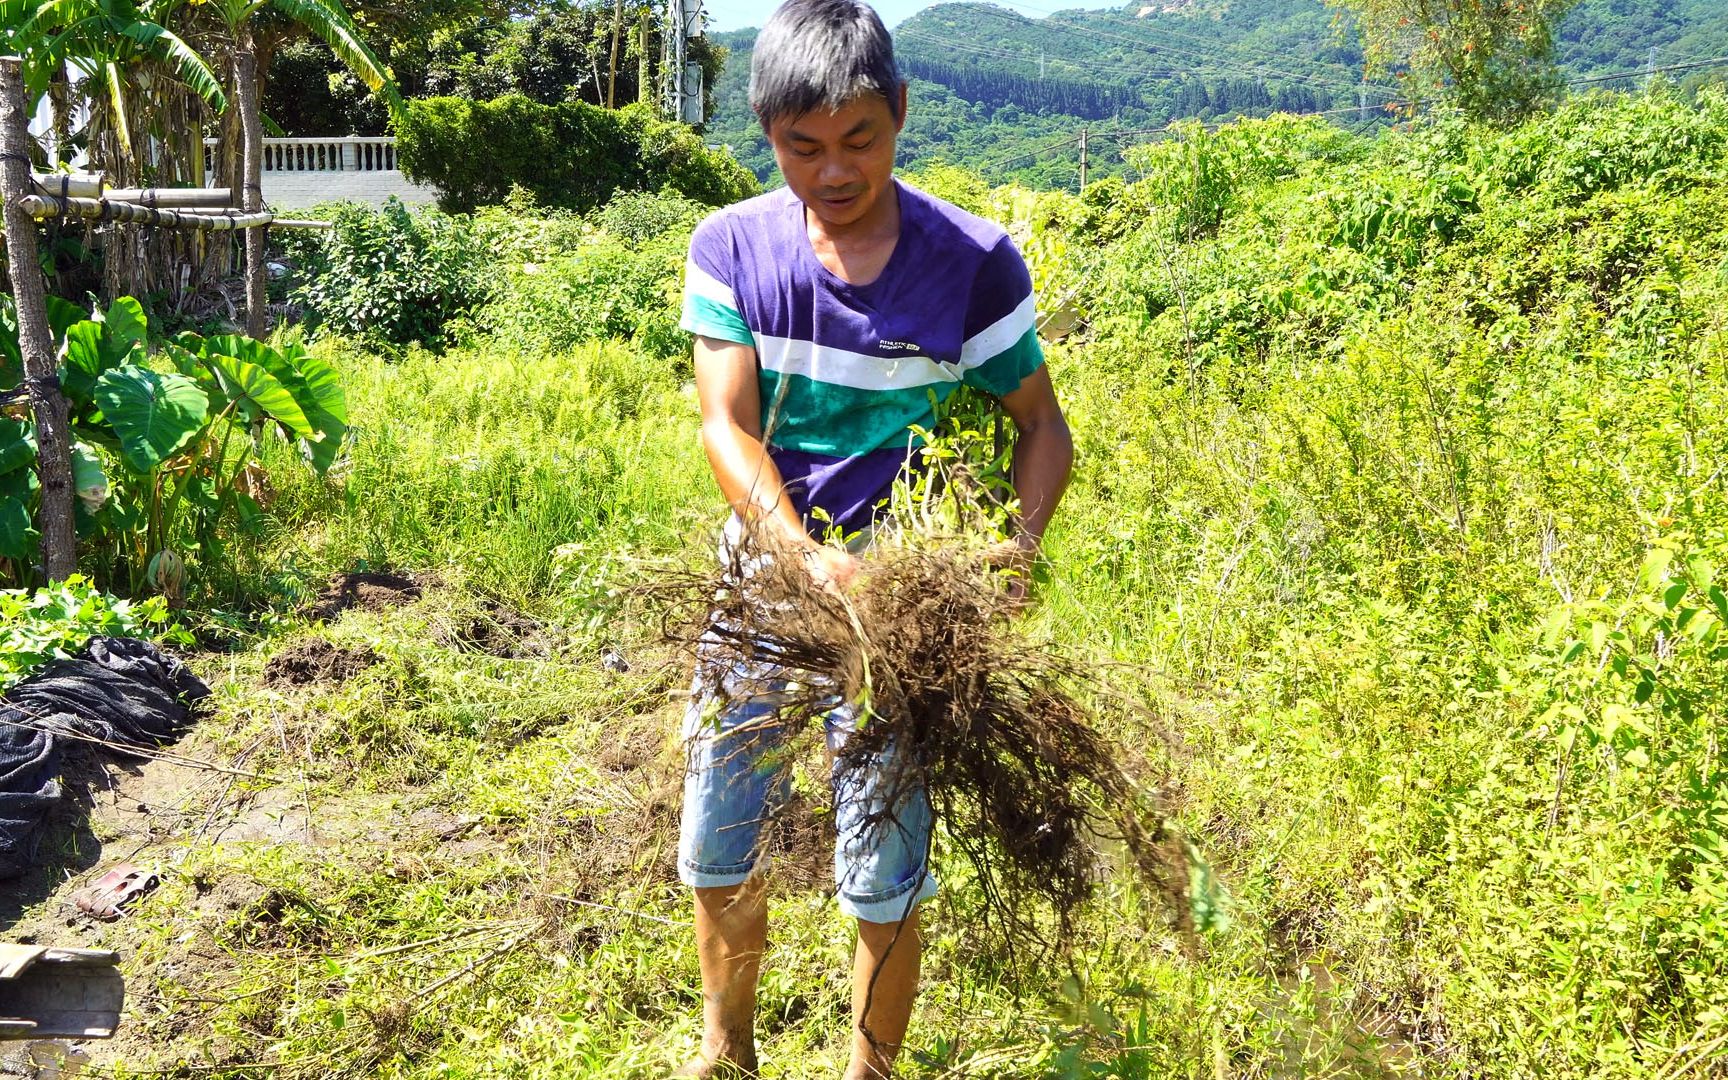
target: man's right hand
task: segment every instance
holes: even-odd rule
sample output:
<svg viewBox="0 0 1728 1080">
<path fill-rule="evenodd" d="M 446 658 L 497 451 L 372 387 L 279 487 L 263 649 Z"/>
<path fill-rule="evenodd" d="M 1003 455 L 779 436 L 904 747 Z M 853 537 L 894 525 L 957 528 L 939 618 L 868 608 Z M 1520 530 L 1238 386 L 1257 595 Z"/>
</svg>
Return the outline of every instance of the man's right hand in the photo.
<svg viewBox="0 0 1728 1080">
<path fill-rule="evenodd" d="M 814 545 L 803 549 L 801 554 L 806 568 L 812 579 L 819 589 L 837 594 L 842 592 L 849 586 L 856 576 L 861 564 L 857 557 L 845 549 L 828 545 Z"/>
</svg>

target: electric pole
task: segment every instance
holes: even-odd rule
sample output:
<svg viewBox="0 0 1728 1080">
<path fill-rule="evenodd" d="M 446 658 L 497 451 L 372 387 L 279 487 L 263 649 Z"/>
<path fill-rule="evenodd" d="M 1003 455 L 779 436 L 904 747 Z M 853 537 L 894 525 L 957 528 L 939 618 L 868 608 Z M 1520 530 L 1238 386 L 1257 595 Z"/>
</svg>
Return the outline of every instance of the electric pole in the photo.
<svg viewBox="0 0 1728 1080">
<path fill-rule="evenodd" d="M 666 88 L 666 110 L 669 117 L 693 125 L 704 122 L 702 74 L 700 65 L 689 58 L 688 47 L 690 39 L 702 33 L 701 0 L 668 0 L 663 71 Z"/>
<path fill-rule="evenodd" d="M 1089 158 L 1089 130 L 1083 127 L 1080 134 L 1079 147 L 1079 188 L 1083 195 L 1087 185 Z"/>
</svg>

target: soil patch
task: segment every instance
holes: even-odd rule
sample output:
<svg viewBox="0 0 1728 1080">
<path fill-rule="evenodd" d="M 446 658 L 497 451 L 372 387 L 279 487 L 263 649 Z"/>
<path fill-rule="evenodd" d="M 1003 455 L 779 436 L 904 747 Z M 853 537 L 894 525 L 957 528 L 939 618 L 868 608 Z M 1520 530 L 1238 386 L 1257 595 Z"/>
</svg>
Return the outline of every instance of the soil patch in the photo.
<svg viewBox="0 0 1728 1080">
<path fill-rule="evenodd" d="M 544 636 L 545 626 L 537 620 L 505 605 L 493 602 L 486 604 L 480 613 L 462 623 L 449 637 L 447 643 L 461 649 L 480 652 L 505 659 L 519 659 L 543 656 L 549 651 Z"/>
<path fill-rule="evenodd" d="M 346 610 L 377 611 L 413 602 L 422 596 L 422 586 L 409 576 L 380 572 L 356 572 L 337 575 L 320 594 L 309 610 L 309 615 L 319 621 L 330 621 Z"/>
<path fill-rule="evenodd" d="M 381 659 L 370 647 L 345 648 L 314 637 L 275 656 L 266 665 L 263 678 L 264 685 L 275 688 L 294 687 L 345 682 L 362 671 L 379 663 Z"/>
</svg>

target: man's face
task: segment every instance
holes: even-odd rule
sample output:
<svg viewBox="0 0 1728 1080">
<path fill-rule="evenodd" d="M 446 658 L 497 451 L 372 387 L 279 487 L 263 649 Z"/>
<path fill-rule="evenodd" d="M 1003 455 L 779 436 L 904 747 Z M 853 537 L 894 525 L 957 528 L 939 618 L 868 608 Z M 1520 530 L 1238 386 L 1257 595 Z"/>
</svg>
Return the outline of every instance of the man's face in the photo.
<svg viewBox="0 0 1728 1080">
<path fill-rule="evenodd" d="M 767 134 L 788 187 L 826 227 L 843 228 L 865 220 L 889 186 L 895 158 L 896 138 L 904 119 L 905 89 L 901 88 L 901 120 L 896 120 L 887 100 L 876 93 L 862 95 L 833 113 L 822 108 L 800 116 L 783 116 L 770 123 Z"/>
</svg>

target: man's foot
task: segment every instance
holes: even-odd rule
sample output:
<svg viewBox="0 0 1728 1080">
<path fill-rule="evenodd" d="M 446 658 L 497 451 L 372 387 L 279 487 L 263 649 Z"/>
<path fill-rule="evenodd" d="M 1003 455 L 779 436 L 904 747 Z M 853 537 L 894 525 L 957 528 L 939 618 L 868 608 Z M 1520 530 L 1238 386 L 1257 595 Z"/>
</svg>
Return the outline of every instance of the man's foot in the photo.
<svg viewBox="0 0 1728 1080">
<path fill-rule="evenodd" d="M 700 1054 L 671 1074 L 669 1080 L 753 1080 L 758 1075 L 756 1062 L 753 1055 L 745 1062 L 728 1055 L 709 1056 L 705 1053 Z"/>
</svg>

